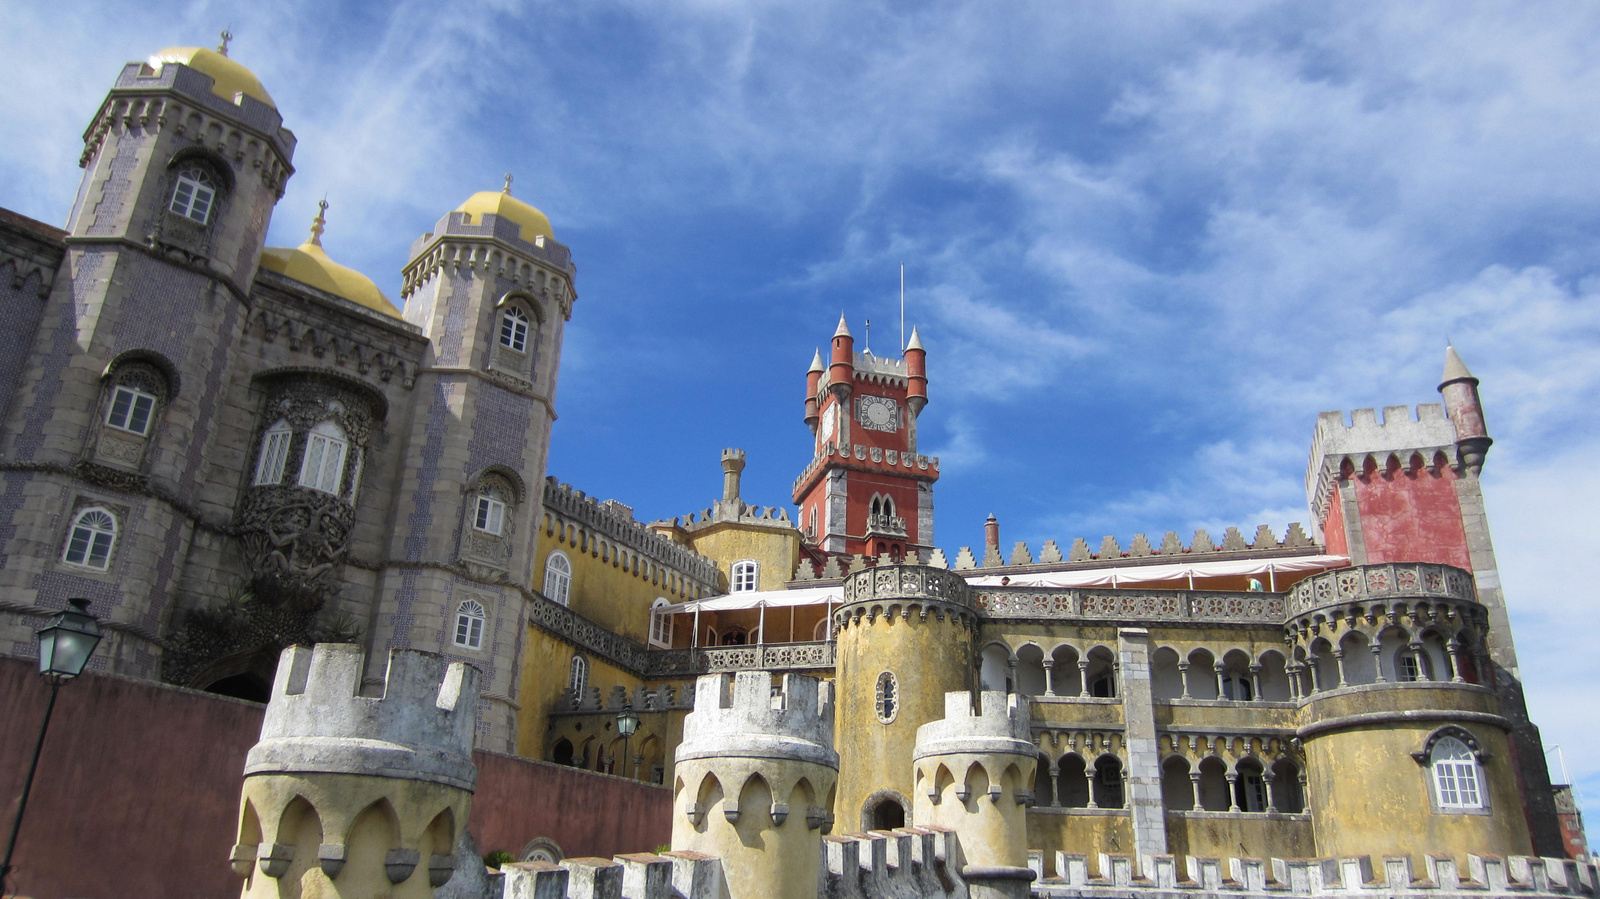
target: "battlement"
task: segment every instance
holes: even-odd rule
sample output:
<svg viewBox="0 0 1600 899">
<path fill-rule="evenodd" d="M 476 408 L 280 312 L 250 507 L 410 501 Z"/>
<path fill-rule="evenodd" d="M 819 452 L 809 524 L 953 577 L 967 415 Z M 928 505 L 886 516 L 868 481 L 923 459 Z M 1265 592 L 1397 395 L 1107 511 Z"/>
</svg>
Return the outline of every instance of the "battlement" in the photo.
<svg viewBox="0 0 1600 899">
<path fill-rule="evenodd" d="M 613 542 L 685 575 L 708 592 L 718 592 L 719 577 L 714 561 L 653 531 L 632 517 L 631 509 L 619 503 L 600 502 L 567 484 L 558 482 L 552 477 L 547 477 L 543 495 L 543 503 L 547 514 L 567 519 Z"/>
<path fill-rule="evenodd" d="M 716 899 L 724 894 L 722 860 L 699 852 L 675 851 L 658 855 L 646 853 L 622 855 L 610 860 L 599 858 L 574 858 L 555 863 L 537 861 L 505 864 L 490 882 L 486 899 L 630 899 Z"/>
<path fill-rule="evenodd" d="M 1044 878 L 1044 852 L 1030 851 L 1030 865 L 1040 877 L 1032 886 L 1032 895 L 1044 899 L 1167 897 L 1178 895 L 1225 895 L 1249 899 L 1292 896 L 1394 897 L 1399 895 L 1442 899 L 1508 897 L 1596 896 L 1600 879 L 1595 864 L 1564 859 L 1515 856 L 1468 855 L 1467 871 L 1461 871 L 1454 856 L 1427 856 L 1425 870 L 1416 871 L 1409 856 L 1371 858 L 1366 856 L 1307 859 L 1214 858 L 1189 856 L 1151 855 L 1138 860 L 1126 855 L 1098 854 L 1100 876 L 1089 876 L 1087 855 L 1055 852 L 1055 876 Z"/>
<path fill-rule="evenodd" d="M 709 508 L 683 516 L 651 523 L 653 527 L 669 527 L 692 531 L 699 530 L 717 523 L 736 523 L 793 529 L 794 525 L 784 508 L 776 507 L 751 506 L 741 502 L 732 504 L 719 501 Z"/>
<path fill-rule="evenodd" d="M 877 470 L 911 475 L 930 481 L 938 479 L 940 462 L 938 457 L 853 444 L 848 445 L 829 442 L 824 444 L 794 482 L 793 493 L 798 497 L 824 466 L 833 463 L 861 470 Z"/>
<path fill-rule="evenodd" d="M 832 684 L 805 675 L 785 674 L 775 692 L 771 674 L 763 670 L 703 675 L 696 680 L 694 710 L 684 718 L 683 739 L 675 756 L 679 762 L 699 758 L 746 756 L 814 762 L 837 770 L 839 758 L 832 748 L 834 729 Z"/>
<path fill-rule="evenodd" d="M 441 655 L 410 650 L 391 650 L 381 696 L 360 696 L 364 657 L 361 647 L 351 644 L 318 644 L 312 647 L 290 646 L 282 652 L 258 742 L 247 755 L 245 775 L 289 773 L 346 773 L 428 781 L 473 790 L 477 774 L 471 758 L 477 718 L 480 672 L 462 662 L 447 663 Z"/>
<path fill-rule="evenodd" d="M 875 831 L 826 837 L 823 844 L 826 866 L 826 878 L 820 895 L 826 899 L 872 899 L 892 897 L 931 899 L 968 895 L 963 878 L 963 862 L 958 836 L 952 829 L 936 826 L 920 826 L 886 831 Z"/>
<path fill-rule="evenodd" d="M 1234 554 L 1255 555 L 1298 555 L 1319 551 L 1318 545 L 1309 537 L 1299 522 L 1289 524 L 1281 541 L 1270 525 L 1258 524 L 1248 542 L 1238 527 L 1228 527 L 1219 543 L 1204 529 L 1196 530 L 1187 546 L 1174 531 L 1167 531 L 1159 544 L 1155 544 L 1143 533 L 1135 534 L 1125 550 L 1114 535 L 1103 536 L 1096 552 L 1084 538 L 1076 538 L 1064 556 L 1056 540 L 1045 541 L 1037 557 L 1025 542 L 1017 541 L 1008 556 L 1003 556 L 998 548 L 987 551 L 983 559 L 978 559 L 970 547 L 961 547 L 953 566 L 957 570 L 1020 568 L 1036 565 L 1069 568 L 1075 563 L 1085 563 L 1085 567 L 1109 562 L 1143 560 L 1159 562 L 1168 557 L 1187 556 L 1186 561 L 1195 561 L 1194 556 L 1215 554 L 1218 558 L 1232 558 Z"/>
<path fill-rule="evenodd" d="M 936 755 L 978 753 L 1013 753 L 1031 757 L 1038 754 L 1031 740 L 1029 703 L 1021 694 L 987 690 L 975 695 L 965 690 L 945 693 L 945 718 L 918 727 L 914 760 Z"/>
<path fill-rule="evenodd" d="M 1409 406 L 1385 406 L 1381 422 L 1372 408 L 1354 410 L 1347 421 L 1343 411 L 1324 412 L 1319 415 L 1313 436 L 1306 477 L 1307 498 L 1320 519 L 1325 507 L 1329 486 L 1346 458 L 1352 457 L 1358 469 L 1362 468 L 1360 458 L 1371 455 L 1381 459 L 1395 453 L 1403 457 L 1419 452 L 1430 463 L 1437 452 L 1444 452 L 1447 458 L 1454 458 L 1457 434 L 1441 403 L 1432 403 L 1415 406 L 1415 419 Z"/>
</svg>

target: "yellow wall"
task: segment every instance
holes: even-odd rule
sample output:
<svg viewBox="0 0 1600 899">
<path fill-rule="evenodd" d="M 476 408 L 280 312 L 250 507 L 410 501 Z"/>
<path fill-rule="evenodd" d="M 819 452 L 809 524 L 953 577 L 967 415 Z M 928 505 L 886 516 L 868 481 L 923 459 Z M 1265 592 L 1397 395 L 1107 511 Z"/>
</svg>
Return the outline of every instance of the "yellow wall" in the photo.
<svg viewBox="0 0 1600 899">
<path fill-rule="evenodd" d="M 1175 812 L 1169 810 L 1166 815 L 1169 853 L 1181 859 L 1186 855 L 1205 857 L 1305 858 L 1318 856 L 1312 823 L 1309 816 Z"/>
<path fill-rule="evenodd" d="M 673 603 L 684 601 L 686 590 L 673 581 L 682 579 L 673 570 L 660 568 L 653 575 L 646 572 L 644 560 L 640 560 L 640 575 L 623 569 L 620 557 L 609 547 L 604 549 L 592 536 L 586 539 L 581 535 L 569 540 L 566 533 L 576 528 L 557 526 L 554 535 L 548 527 L 540 531 L 532 588 L 543 592 L 546 564 L 552 550 L 560 549 L 572 563 L 573 573 L 568 605 L 576 612 L 612 631 L 642 644 L 647 642 L 651 603 L 660 596 Z M 587 552 L 580 548 L 587 544 Z"/>
<path fill-rule="evenodd" d="M 1123 810 L 1088 811 L 1081 810 L 1059 813 L 1032 810 L 1027 816 L 1028 845 L 1032 849 L 1044 849 L 1047 872 L 1050 876 L 1061 876 L 1055 869 L 1054 851 L 1087 854 L 1090 875 L 1103 876 L 1107 873 L 1099 870 L 1098 853 L 1129 855 L 1134 853 L 1131 814 Z"/>
<path fill-rule="evenodd" d="M 683 542 L 699 553 L 715 561 L 721 576 L 721 590 L 729 589 L 729 577 L 732 563 L 746 559 L 754 559 L 760 563 L 759 590 L 782 590 L 793 577 L 799 558 L 800 535 L 797 530 L 729 523 L 720 523 L 695 532 L 683 533 Z"/>
</svg>

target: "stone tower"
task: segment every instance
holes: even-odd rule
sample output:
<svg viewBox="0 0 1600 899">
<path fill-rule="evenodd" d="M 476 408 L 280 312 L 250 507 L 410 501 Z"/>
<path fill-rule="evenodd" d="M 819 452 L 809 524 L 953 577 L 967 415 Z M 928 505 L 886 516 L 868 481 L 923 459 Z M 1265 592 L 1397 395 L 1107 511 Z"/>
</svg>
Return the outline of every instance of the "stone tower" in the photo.
<svg viewBox="0 0 1600 899">
<path fill-rule="evenodd" d="M 974 899 L 1026 898 L 1035 873 L 1029 869 L 1026 818 L 1038 753 L 1032 742 L 1027 698 L 1015 693 L 958 691 L 944 694 L 945 717 L 919 727 L 914 755 L 915 813 L 917 824 L 945 827 L 957 831 L 965 864 L 962 873 Z M 973 708 L 975 697 L 982 708 Z"/>
<path fill-rule="evenodd" d="M 260 740 L 247 755 L 237 840 L 232 855 L 234 870 L 244 878 L 244 899 L 291 897 L 429 897 L 455 874 L 457 837 L 466 823 L 476 779 L 472 750 L 479 677 L 475 668 L 426 653 L 399 650 L 389 654 L 387 676 L 376 695 L 361 690 L 363 662 L 360 647 L 342 644 L 290 647 L 282 653 Z"/>
<path fill-rule="evenodd" d="M 913 565 L 882 565 L 854 574 L 845 582 L 843 603 L 834 613 L 839 749 L 842 767 L 835 813 L 847 828 L 884 829 L 911 824 L 912 780 L 906 764 L 916 745 L 918 728 L 945 715 L 944 694 L 972 688 L 978 619 L 969 586 L 958 575 L 945 570 Z"/>
<path fill-rule="evenodd" d="M 227 496 L 220 495 L 209 477 L 226 466 L 233 447 L 217 418 L 227 399 L 227 363 L 251 310 L 248 299 L 271 214 L 291 173 L 295 140 L 260 81 L 222 49 L 172 48 L 124 68 L 85 131 L 82 180 L 69 217 L 66 256 L 45 302 L 8 321 L 7 328 L 37 336 L 12 391 L 1 399 L 0 455 L 10 467 L 0 505 L 10 510 L 9 562 L 0 576 L 7 597 L 48 609 L 61 607 L 67 594 L 92 597 L 92 613 L 115 624 L 104 657 L 112 671 L 154 677 L 163 646 L 156 638 L 171 616 L 180 572 L 197 524 L 213 530 L 225 524 Z"/>
<path fill-rule="evenodd" d="M 694 711 L 684 718 L 683 740 L 676 753 L 672 847 L 721 857 L 729 899 L 816 899 L 823 883 L 822 837 L 831 822 L 827 813 L 834 792 L 840 757 L 833 751 L 834 711 L 830 685 L 807 676 L 788 674 L 775 693 L 770 673 L 751 671 L 700 676 L 696 685 Z"/>
<path fill-rule="evenodd" d="M 815 436 L 814 457 L 794 485 L 793 499 L 800 508 L 800 527 L 808 540 L 827 552 L 905 558 L 907 553 L 933 548 L 932 484 L 939 478 L 938 461 L 917 453 L 917 418 L 927 402 L 926 352 L 915 329 L 900 359 L 853 351 L 854 339 L 842 315 L 831 344 L 831 363 L 824 369 L 819 351 L 807 373 L 805 420 Z"/>
<path fill-rule="evenodd" d="M 416 405 L 404 427 L 406 451 L 391 481 L 397 490 L 389 539 L 377 578 L 381 607 L 374 620 L 374 645 L 442 652 L 482 665 L 484 682 L 478 745 L 502 752 L 513 751 L 525 600 L 512 584 L 532 584 L 537 532 L 564 325 L 572 313 L 574 268 L 567 248 L 556 241 L 548 219 L 540 211 L 510 195 L 510 179 L 503 191 L 474 194 L 413 245 L 402 286 L 406 319 L 430 341 L 416 380 Z M 369 659 L 369 680 L 382 674 Z"/>
</svg>

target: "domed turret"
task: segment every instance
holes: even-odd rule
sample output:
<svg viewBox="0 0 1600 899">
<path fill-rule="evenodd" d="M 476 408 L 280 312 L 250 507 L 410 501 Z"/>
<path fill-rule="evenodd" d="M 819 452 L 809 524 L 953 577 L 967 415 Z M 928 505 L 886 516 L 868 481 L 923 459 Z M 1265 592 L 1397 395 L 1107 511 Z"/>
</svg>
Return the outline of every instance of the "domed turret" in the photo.
<svg viewBox="0 0 1600 899">
<path fill-rule="evenodd" d="M 252 97 L 276 109 L 276 105 L 255 74 L 246 67 L 227 56 L 226 44 L 233 36 L 224 31 L 222 44 L 216 51 L 200 47 L 169 47 L 149 57 L 148 65 L 157 72 L 167 63 L 180 63 L 211 77 L 214 81 L 212 91 L 218 96 L 236 104 L 240 94 Z"/>
<path fill-rule="evenodd" d="M 552 226 L 547 216 L 538 209 L 513 196 L 510 191 L 511 176 L 506 175 L 506 186 L 500 192 L 486 191 L 475 193 L 453 211 L 463 213 L 479 220 L 485 214 L 496 215 L 518 224 L 521 229 L 521 239 L 530 243 L 539 236 L 555 239 Z"/>
<path fill-rule="evenodd" d="M 313 222 L 310 238 L 297 248 L 267 248 L 263 250 L 260 267 L 283 275 L 394 318 L 400 318 L 400 312 L 368 276 L 332 261 L 321 246 L 320 238 L 325 229 L 326 200 L 319 203 L 319 212 Z"/>
</svg>

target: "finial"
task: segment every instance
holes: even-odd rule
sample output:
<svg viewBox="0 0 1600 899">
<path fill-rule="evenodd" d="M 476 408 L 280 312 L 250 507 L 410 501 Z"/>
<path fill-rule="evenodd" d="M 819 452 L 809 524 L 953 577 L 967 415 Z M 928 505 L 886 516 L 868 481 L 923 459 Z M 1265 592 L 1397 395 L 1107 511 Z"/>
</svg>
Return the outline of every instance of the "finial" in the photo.
<svg viewBox="0 0 1600 899">
<path fill-rule="evenodd" d="M 512 174 L 508 172 L 504 176 L 504 186 L 502 192 L 507 195 L 511 195 L 511 186 L 514 179 Z"/>
<path fill-rule="evenodd" d="M 870 355 L 870 319 L 865 319 L 864 341 L 863 339 L 865 353 Z"/>
<path fill-rule="evenodd" d="M 225 57 L 228 56 L 228 44 L 235 37 L 227 27 L 220 32 L 221 42 L 217 48 L 217 52 Z"/>
<path fill-rule="evenodd" d="M 916 350 L 923 350 L 924 348 L 920 340 L 918 328 L 914 326 L 912 332 L 910 340 L 906 345 L 905 351 Z"/>
<path fill-rule="evenodd" d="M 311 235 L 309 243 L 320 247 L 322 243 L 320 239 L 325 230 L 325 212 L 329 208 L 329 204 L 325 198 L 318 203 L 319 211 L 317 215 L 314 219 L 311 228 Z"/>
<path fill-rule="evenodd" d="M 841 336 L 852 336 L 848 329 L 844 313 L 842 311 L 839 323 L 833 336 L 837 338 Z"/>
</svg>

